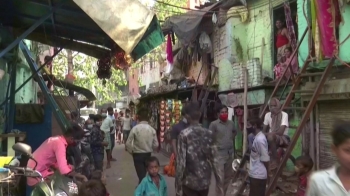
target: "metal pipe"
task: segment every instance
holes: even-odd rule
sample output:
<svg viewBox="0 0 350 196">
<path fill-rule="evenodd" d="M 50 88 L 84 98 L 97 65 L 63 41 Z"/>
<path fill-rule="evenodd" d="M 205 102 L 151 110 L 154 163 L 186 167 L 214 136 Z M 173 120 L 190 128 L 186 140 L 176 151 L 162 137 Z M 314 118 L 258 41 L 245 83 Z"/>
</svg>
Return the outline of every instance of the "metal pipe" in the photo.
<svg viewBox="0 0 350 196">
<path fill-rule="evenodd" d="M 37 71 L 37 72 L 33 73 L 32 74 L 29 78 L 20 85 L 14 92 L 15 93 L 16 93 L 30 81 L 40 70 L 46 66 L 48 62 L 52 61 L 52 59 L 60 53 L 63 48 L 62 46 L 58 51 L 54 52 L 56 53 L 47 60 L 49 61 L 47 61 L 42 65 L 41 65 Z M 5 97 L 7 98 L 0 104 L 0 109 L 9 99 L 9 97 Z"/>
<path fill-rule="evenodd" d="M 15 94 L 14 92 L 16 88 L 17 70 L 17 65 L 13 64 L 11 66 L 11 79 L 10 96 L 10 106 L 15 106 Z M 9 110 L 9 119 L 7 129 L 6 128 L 5 133 L 9 133 L 13 128 L 15 120 L 14 121 L 15 115 L 15 110 L 14 108 Z"/>
</svg>

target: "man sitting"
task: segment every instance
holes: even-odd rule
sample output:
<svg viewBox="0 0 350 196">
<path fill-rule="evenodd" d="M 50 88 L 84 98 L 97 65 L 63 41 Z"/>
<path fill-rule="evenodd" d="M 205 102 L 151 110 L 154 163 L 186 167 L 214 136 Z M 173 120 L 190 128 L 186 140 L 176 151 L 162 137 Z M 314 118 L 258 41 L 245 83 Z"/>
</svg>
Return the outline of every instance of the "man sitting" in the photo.
<svg viewBox="0 0 350 196">
<path fill-rule="evenodd" d="M 269 102 L 269 108 L 270 112 L 266 113 L 264 120 L 263 132 L 265 133 L 268 141 L 269 146 L 269 150 L 271 154 L 271 162 L 270 169 L 274 169 L 276 168 L 278 163 L 277 154 L 277 148 L 280 147 L 285 147 L 289 145 L 290 139 L 288 135 L 288 129 L 289 125 L 288 118 L 288 114 L 282 111 L 281 105 L 280 101 L 276 98 L 272 98 Z"/>
</svg>

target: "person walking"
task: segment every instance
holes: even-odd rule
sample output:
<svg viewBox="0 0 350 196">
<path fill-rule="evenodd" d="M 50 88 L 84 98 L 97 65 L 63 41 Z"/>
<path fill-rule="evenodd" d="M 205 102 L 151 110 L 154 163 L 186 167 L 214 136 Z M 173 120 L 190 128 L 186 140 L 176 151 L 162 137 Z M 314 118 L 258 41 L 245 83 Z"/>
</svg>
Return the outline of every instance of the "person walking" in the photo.
<svg viewBox="0 0 350 196">
<path fill-rule="evenodd" d="M 131 121 L 130 112 L 129 110 L 126 110 L 125 115 L 125 117 L 122 117 L 121 120 L 121 125 L 123 133 L 123 140 L 125 144 L 127 140 L 130 133 L 132 120 Z"/>
<path fill-rule="evenodd" d="M 188 103 L 185 107 L 186 118 L 191 126 L 181 131 L 178 137 L 178 149 L 176 163 L 176 171 L 175 182 L 176 196 L 208 196 L 209 188 L 211 181 L 211 174 L 214 173 L 217 185 L 222 184 L 222 179 L 223 171 L 222 173 L 217 157 L 217 148 L 215 144 L 214 135 L 213 131 L 203 128 L 199 123 L 200 115 L 200 107 L 198 103 Z M 223 196 L 223 191 L 222 186 L 218 186 L 218 188 L 216 196 Z"/>
<path fill-rule="evenodd" d="M 113 129 L 114 128 L 112 119 L 108 117 L 105 109 L 103 109 L 101 115 L 103 119 L 103 120 L 100 128 L 102 132 L 103 130 L 105 137 L 105 141 L 109 144 L 105 147 L 107 158 L 107 164 L 106 169 L 111 168 L 111 163 L 110 165 L 111 159 L 111 148 L 112 144 L 110 136 L 110 133 Z"/>
<path fill-rule="evenodd" d="M 180 121 L 172 127 L 171 132 L 171 141 L 173 153 L 175 154 L 175 158 L 177 155 L 177 140 L 178 136 L 182 130 L 186 129 L 188 127 L 188 123 L 186 117 L 185 118 L 184 106 L 181 111 L 182 120 Z"/>
<path fill-rule="evenodd" d="M 223 184 L 217 184 L 217 190 L 223 189 L 225 196 L 229 186 L 233 173 L 232 163 L 234 159 L 234 140 L 237 132 L 235 130 L 233 121 L 228 120 L 228 108 L 224 105 L 220 105 L 216 110 L 218 115 L 218 119 L 212 122 L 209 127 L 209 130 L 213 131 L 215 138 L 215 143 L 218 148 L 218 158 L 221 175 L 224 179 L 223 180 Z"/>
<path fill-rule="evenodd" d="M 158 142 L 157 135 L 155 129 L 148 124 L 148 109 L 140 109 L 138 112 L 138 118 L 140 121 L 130 132 L 129 136 L 126 141 L 126 150 L 132 154 L 135 168 L 140 183 L 146 175 L 147 171 L 146 164 L 146 160 L 150 157 L 152 152 L 158 147 Z"/>
<path fill-rule="evenodd" d="M 105 142 L 103 133 L 100 129 L 102 119 L 101 115 L 95 115 L 94 118 L 94 124 L 91 130 L 90 138 L 91 150 L 93 156 L 95 169 L 98 170 L 103 170 L 104 151 L 104 147 L 108 146 L 108 142 Z"/>
</svg>

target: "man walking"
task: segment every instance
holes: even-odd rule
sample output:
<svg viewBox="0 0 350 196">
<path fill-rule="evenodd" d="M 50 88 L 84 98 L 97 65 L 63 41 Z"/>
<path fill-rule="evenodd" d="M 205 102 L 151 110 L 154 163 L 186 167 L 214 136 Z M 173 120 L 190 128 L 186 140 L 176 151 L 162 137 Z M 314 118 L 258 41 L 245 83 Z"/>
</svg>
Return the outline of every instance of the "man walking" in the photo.
<svg viewBox="0 0 350 196">
<path fill-rule="evenodd" d="M 182 108 L 181 112 L 182 118 L 179 122 L 172 127 L 171 132 L 171 137 L 172 147 L 173 153 L 175 154 L 175 158 L 177 155 L 177 140 L 178 136 L 182 130 L 186 129 L 188 126 L 188 124 L 187 120 L 185 116 L 184 108 Z"/>
<path fill-rule="evenodd" d="M 222 176 L 220 176 L 223 172 L 219 171 L 220 169 L 217 158 L 217 149 L 214 142 L 214 135 L 212 131 L 200 126 L 199 122 L 200 116 L 200 108 L 198 103 L 190 103 L 185 106 L 185 112 L 190 125 L 187 129 L 182 130 L 178 137 L 178 148 L 176 164 L 176 176 L 175 180 L 176 192 L 176 196 L 208 196 L 209 188 L 211 181 L 211 175 L 213 170 L 217 184 L 222 184 Z M 217 196 L 223 196 L 223 191 L 220 185 L 216 195 Z"/>
<path fill-rule="evenodd" d="M 222 188 L 225 196 L 231 180 L 233 175 L 232 163 L 234 158 L 234 141 L 236 134 L 236 130 L 235 130 L 233 121 L 228 120 L 228 108 L 224 105 L 220 105 L 217 109 L 218 119 L 212 122 L 209 127 L 209 130 L 213 131 L 215 138 L 215 143 L 218 148 L 218 160 L 221 174 L 219 175 L 223 176 L 223 184 L 217 184 L 216 190 L 218 191 Z"/>
<path fill-rule="evenodd" d="M 124 143 L 126 142 L 130 133 L 131 127 L 131 123 L 130 110 L 127 109 L 125 113 L 125 117 L 122 117 L 121 120 L 121 125 L 123 133 L 123 137 Z"/>
<path fill-rule="evenodd" d="M 250 159 L 249 178 L 250 176 L 250 192 L 249 196 L 265 196 L 265 192 L 267 183 L 268 175 L 268 165 L 270 158 L 268 152 L 268 145 L 266 137 L 262 131 L 261 127 L 262 123 L 258 117 L 257 119 L 251 119 L 249 123 L 253 126 L 248 130 L 249 134 L 253 134 L 255 137 L 253 142 L 251 146 Z"/>
<path fill-rule="evenodd" d="M 145 176 L 147 172 L 146 165 L 146 160 L 150 157 L 153 150 L 158 147 L 158 141 L 156 131 L 148 123 L 148 109 L 140 109 L 138 112 L 138 118 L 140 122 L 131 130 L 126 142 L 126 150 L 132 154 L 134 162 L 135 169 L 140 183 Z"/>
</svg>

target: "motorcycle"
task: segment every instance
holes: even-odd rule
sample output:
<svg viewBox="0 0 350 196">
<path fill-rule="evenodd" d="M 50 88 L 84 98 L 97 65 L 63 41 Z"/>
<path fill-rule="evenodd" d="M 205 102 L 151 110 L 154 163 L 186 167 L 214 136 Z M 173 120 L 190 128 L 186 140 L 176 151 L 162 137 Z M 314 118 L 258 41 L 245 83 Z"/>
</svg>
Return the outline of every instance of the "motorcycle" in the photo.
<svg viewBox="0 0 350 196">
<path fill-rule="evenodd" d="M 6 168 L 13 172 L 18 173 L 22 173 L 22 175 L 26 177 L 30 177 L 40 179 L 39 183 L 36 184 L 30 196 L 75 196 L 78 192 L 78 187 L 74 180 L 69 178 L 66 176 L 62 175 L 57 171 L 53 174 L 51 182 L 47 183 L 40 172 L 36 170 L 37 162 L 32 155 L 32 150 L 30 146 L 26 144 L 18 142 L 11 147 L 16 152 L 21 153 L 22 156 L 25 156 L 32 160 L 36 163 L 34 169 L 26 167 L 20 167 L 12 165 L 5 165 L 4 168 Z"/>
</svg>

